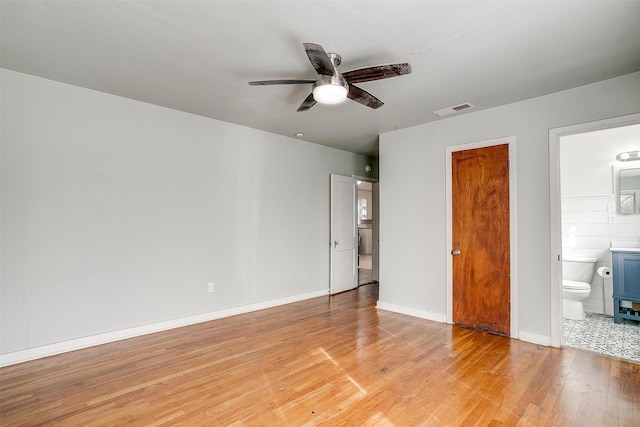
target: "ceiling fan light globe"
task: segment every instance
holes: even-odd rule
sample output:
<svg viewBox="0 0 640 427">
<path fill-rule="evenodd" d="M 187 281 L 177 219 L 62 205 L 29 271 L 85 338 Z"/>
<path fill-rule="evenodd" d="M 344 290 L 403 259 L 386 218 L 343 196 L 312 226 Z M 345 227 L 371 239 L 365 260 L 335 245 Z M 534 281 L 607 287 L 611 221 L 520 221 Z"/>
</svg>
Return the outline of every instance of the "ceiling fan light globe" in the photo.
<svg viewBox="0 0 640 427">
<path fill-rule="evenodd" d="M 322 85 L 319 85 L 313 88 L 313 96 L 316 102 L 323 104 L 337 104 L 345 101 L 347 98 L 348 89 L 344 86 L 339 84 L 326 84 Z"/>
</svg>

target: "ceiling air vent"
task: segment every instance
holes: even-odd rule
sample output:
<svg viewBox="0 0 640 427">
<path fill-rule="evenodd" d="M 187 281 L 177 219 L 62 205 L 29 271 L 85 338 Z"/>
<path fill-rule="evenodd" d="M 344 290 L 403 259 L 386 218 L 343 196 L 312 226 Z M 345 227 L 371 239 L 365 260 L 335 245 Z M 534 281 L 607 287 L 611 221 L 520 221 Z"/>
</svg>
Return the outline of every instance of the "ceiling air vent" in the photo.
<svg viewBox="0 0 640 427">
<path fill-rule="evenodd" d="M 473 108 L 476 107 L 472 104 L 468 103 L 465 103 L 449 107 L 436 111 L 433 113 L 441 117 L 444 116 L 454 113 Z"/>
</svg>

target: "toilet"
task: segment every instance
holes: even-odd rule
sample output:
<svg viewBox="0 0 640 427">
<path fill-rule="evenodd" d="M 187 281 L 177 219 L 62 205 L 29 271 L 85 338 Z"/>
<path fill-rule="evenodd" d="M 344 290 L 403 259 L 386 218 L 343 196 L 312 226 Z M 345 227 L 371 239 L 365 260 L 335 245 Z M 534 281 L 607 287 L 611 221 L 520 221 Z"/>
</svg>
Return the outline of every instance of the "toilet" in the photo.
<svg viewBox="0 0 640 427">
<path fill-rule="evenodd" d="M 594 275 L 597 258 L 572 256 L 563 256 L 562 273 L 563 315 L 564 318 L 575 320 L 583 320 L 585 317 L 583 305 L 583 300 L 589 297 L 591 290 L 590 285 Z"/>
</svg>

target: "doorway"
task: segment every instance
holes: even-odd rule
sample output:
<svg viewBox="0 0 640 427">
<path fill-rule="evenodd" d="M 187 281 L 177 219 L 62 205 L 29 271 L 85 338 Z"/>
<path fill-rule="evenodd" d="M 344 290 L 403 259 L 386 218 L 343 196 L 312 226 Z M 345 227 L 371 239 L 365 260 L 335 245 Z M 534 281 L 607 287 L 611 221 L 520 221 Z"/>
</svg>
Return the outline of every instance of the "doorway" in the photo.
<svg viewBox="0 0 640 427">
<path fill-rule="evenodd" d="M 617 239 L 634 237 L 640 240 L 638 233 L 627 233 L 622 229 L 639 220 L 618 214 L 614 195 L 615 173 L 619 165 L 615 158 L 618 153 L 630 149 L 622 144 L 624 129 L 640 122 L 640 114 L 626 116 L 553 129 L 549 133 L 550 181 L 550 196 L 551 312 L 551 345 L 558 347 L 566 345 L 617 356 L 624 356 L 609 352 L 621 346 L 622 340 L 617 340 L 609 345 L 605 341 L 616 333 L 610 331 L 597 338 L 593 336 L 594 331 L 608 331 L 612 325 L 608 325 L 612 309 L 611 292 L 612 280 L 595 274 L 590 284 L 590 295 L 582 301 L 585 314 L 585 320 L 563 319 L 562 259 L 576 256 L 596 259 L 596 267 L 611 267 L 610 242 Z M 582 339 L 577 335 L 581 330 L 591 335 Z M 598 323 L 597 327 L 586 327 L 587 323 Z M 637 150 L 637 138 L 630 144 Z M 593 347 L 582 347 L 583 343 Z M 591 227 L 598 232 L 590 232 Z"/>
<path fill-rule="evenodd" d="M 445 249 L 449 255 L 447 259 L 447 322 L 474 327 L 518 338 L 517 317 L 517 267 L 516 220 L 515 137 L 506 137 L 447 148 L 446 197 L 447 234 Z M 460 176 L 462 163 L 475 163 L 481 167 L 470 175 Z M 469 186 L 457 194 L 453 192 L 461 183 L 455 181 L 460 177 Z M 483 166 L 486 159 L 492 157 L 499 151 L 498 158 Z M 464 193 L 467 200 L 461 204 L 456 198 Z M 476 239 L 482 230 L 486 231 L 484 239 Z M 494 221 L 496 215 L 499 208 L 501 221 Z M 467 227 L 466 232 L 458 227 L 461 223 Z M 500 194 L 498 198 L 493 198 L 496 191 Z M 461 219 L 460 214 L 471 214 Z M 486 214 L 480 213 L 485 208 Z M 496 178 L 503 183 L 498 184 Z M 497 199 L 500 207 L 495 204 Z"/>
<path fill-rule="evenodd" d="M 330 283 L 329 287 L 330 295 L 350 290 L 361 285 L 378 282 L 379 242 L 378 236 L 379 225 L 378 214 L 379 210 L 378 183 L 376 179 L 353 176 L 344 176 L 331 174 L 330 243 Z"/>
<path fill-rule="evenodd" d="M 367 178 L 357 178 L 357 215 L 358 237 L 358 285 L 363 285 L 378 282 L 378 251 L 379 247 L 378 234 L 378 226 L 379 222 L 378 213 L 378 182 Z"/>
</svg>

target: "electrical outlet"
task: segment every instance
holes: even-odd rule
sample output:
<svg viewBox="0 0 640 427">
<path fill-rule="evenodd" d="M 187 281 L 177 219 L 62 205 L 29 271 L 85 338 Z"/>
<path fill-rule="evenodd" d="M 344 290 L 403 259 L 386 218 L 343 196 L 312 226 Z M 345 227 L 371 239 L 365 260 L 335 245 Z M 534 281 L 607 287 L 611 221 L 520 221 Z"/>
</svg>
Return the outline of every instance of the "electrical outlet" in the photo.
<svg viewBox="0 0 640 427">
<path fill-rule="evenodd" d="M 214 286 L 214 282 L 209 282 L 208 285 L 208 292 L 210 293 L 214 292 L 215 288 Z"/>
<path fill-rule="evenodd" d="M 616 222 L 616 215 L 614 214 L 609 214 L 608 217 L 608 223 L 611 224 L 615 224 Z"/>
</svg>

